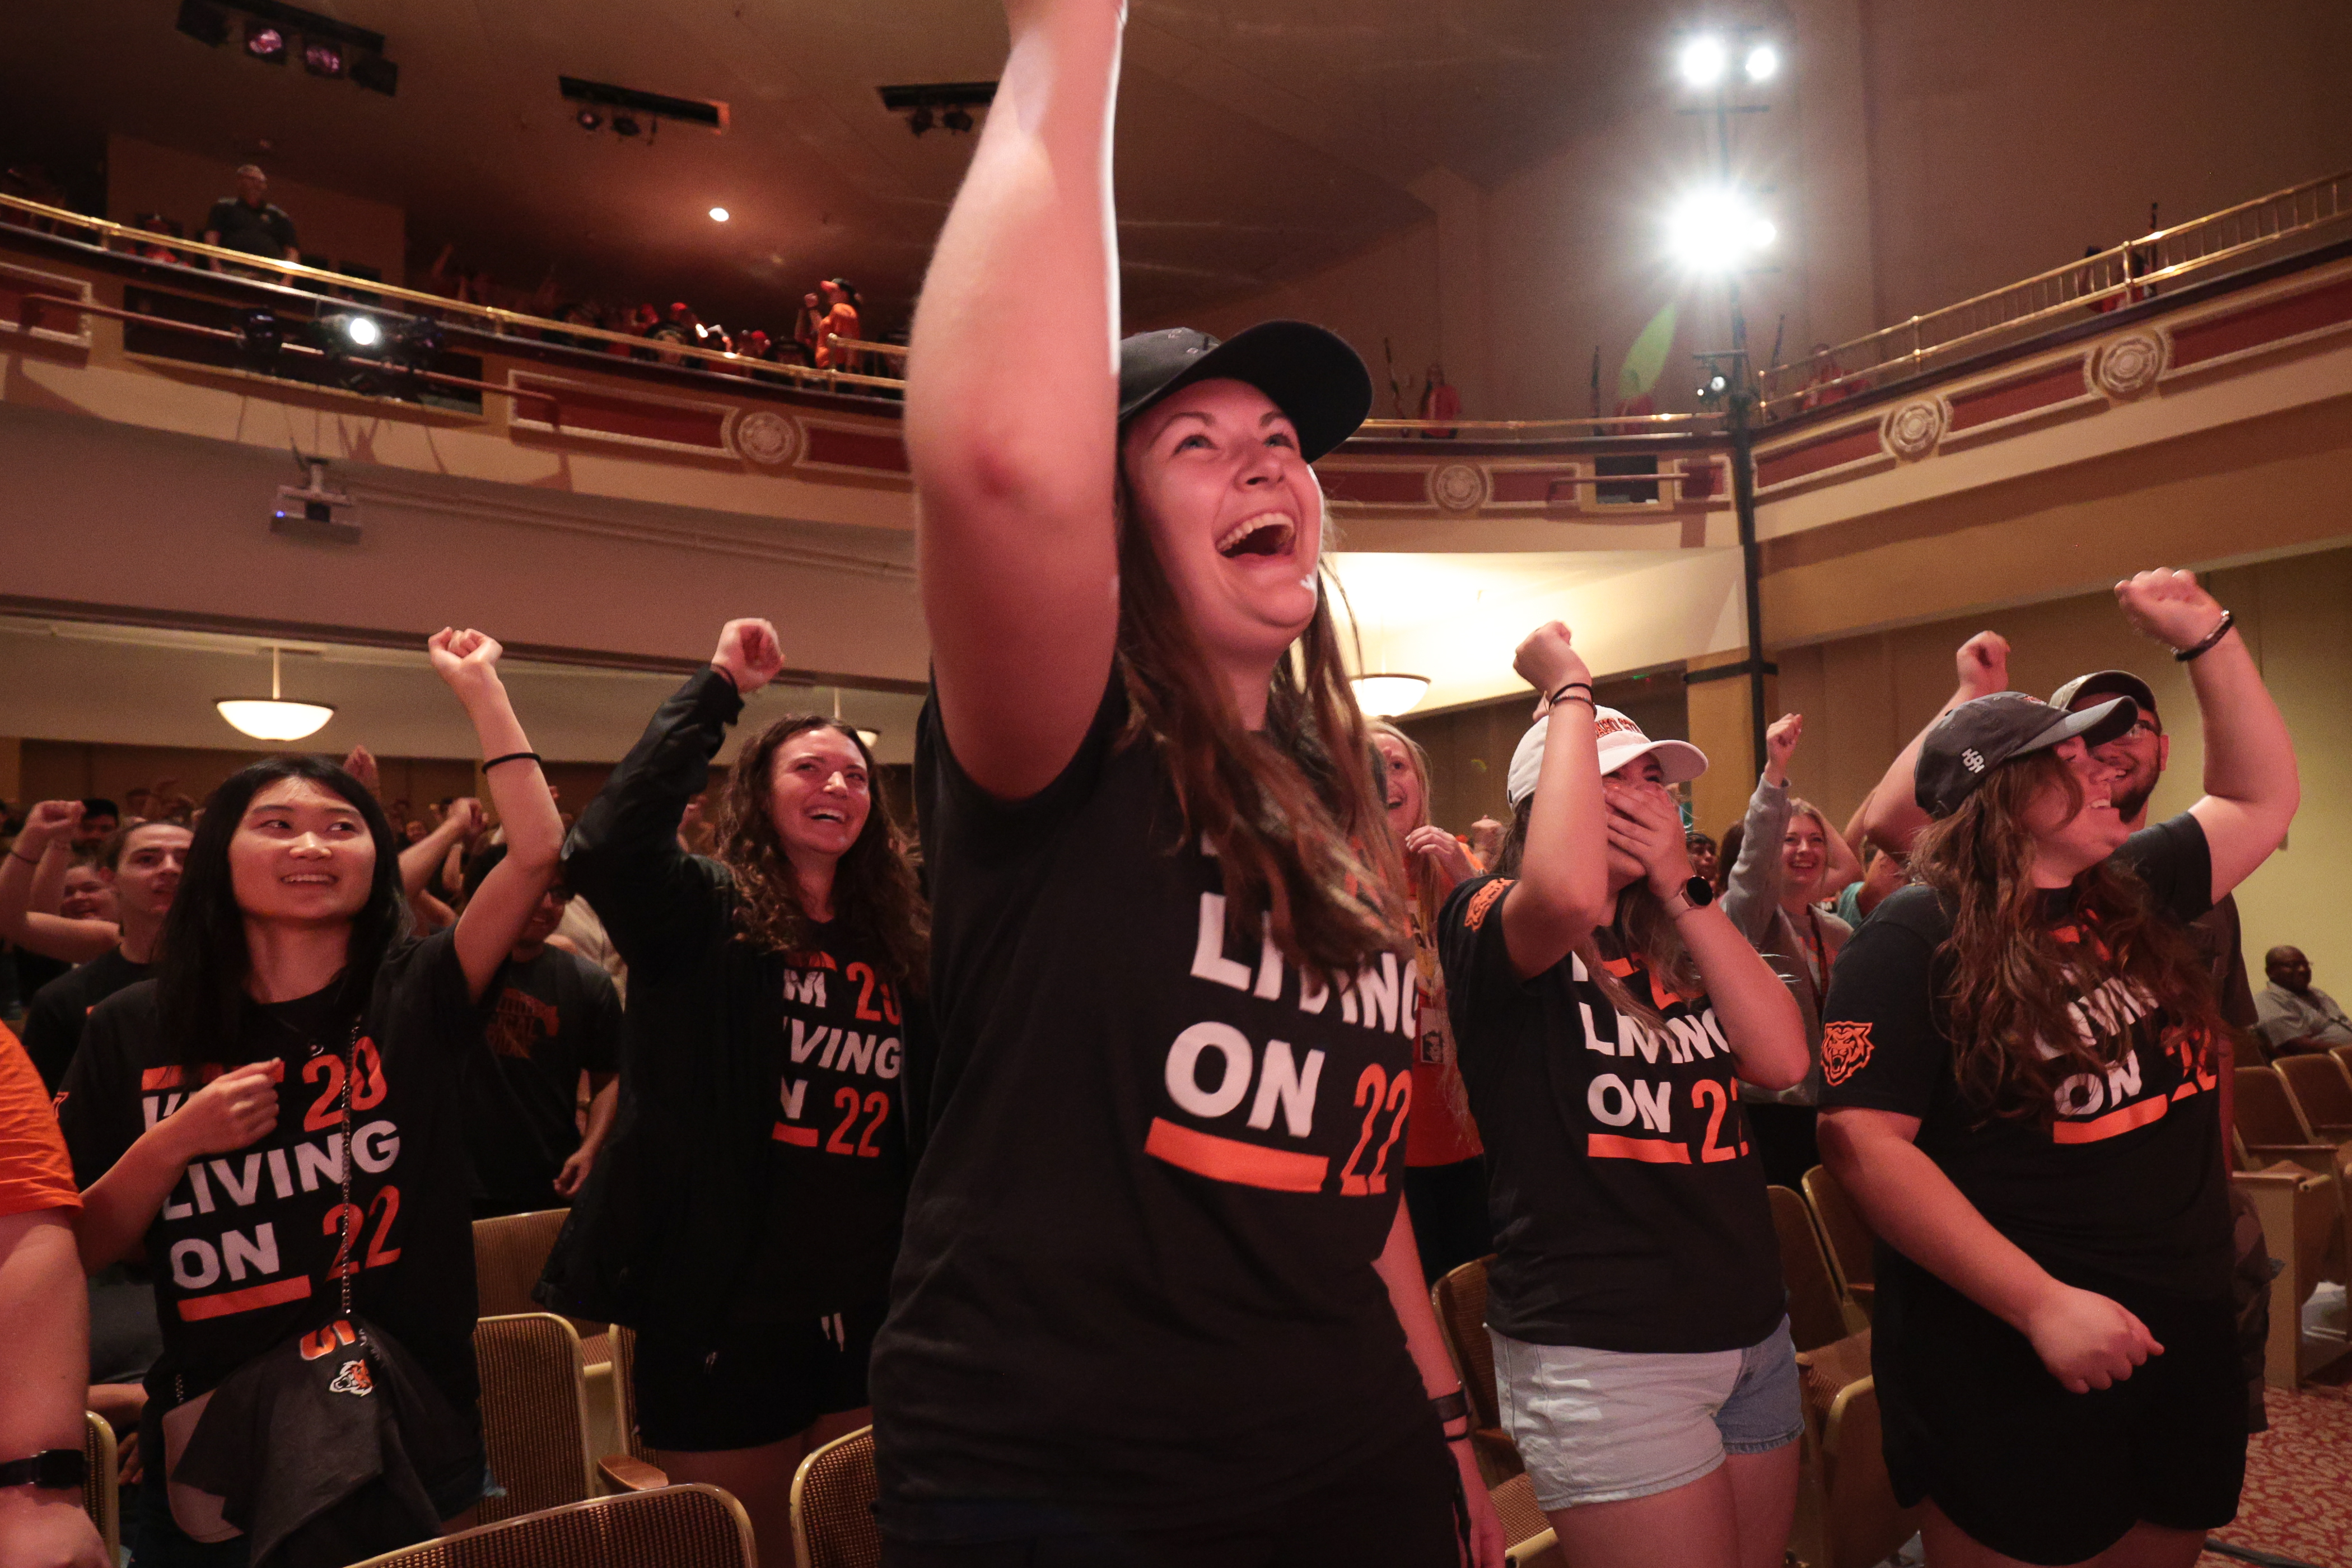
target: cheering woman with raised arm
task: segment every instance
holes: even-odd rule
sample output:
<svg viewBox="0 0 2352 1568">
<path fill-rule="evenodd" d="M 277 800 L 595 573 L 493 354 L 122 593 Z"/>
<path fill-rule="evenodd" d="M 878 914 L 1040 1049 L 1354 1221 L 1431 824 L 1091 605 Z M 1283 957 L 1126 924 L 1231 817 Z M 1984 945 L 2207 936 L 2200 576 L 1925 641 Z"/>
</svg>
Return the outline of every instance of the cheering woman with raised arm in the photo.
<svg viewBox="0 0 2352 1568">
<path fill-rule="evenodd" d="M 1010 5 L 1012 52 L 971 169 L 943 231 L 913 328 L 907 419 L 936 684 L 919 734 L 918 785 L 934 915 L 933 997 L 940 1031 L 937 1080 L 874 1375 L 880 1519 L 893 1564 L 1035 1562 L 1453 1564 L 1469 1543 L 1487 1565 L 1502 1550 L 1399 1198 L 1417 984 L 1365 723 L 1350 697 L 1322 583 L 1323 501 L 1309 463 L 1352 432 L 1370 407 L 1370 378 L 1350 349 L 1321 329 L 1276 322 L 1219 343 L 1181 329 L 1118 342 L 1109 136 L 1122 15 L 1109 0 Z"/>
<path fill-rule="evenodd" d="M 897 1247 L 908 1172 L 906 1009 L 924 983 L 926 928 L 920 896 L 865 744 L 848 725 L 807 714 L 776 719 L 746 740 L 728 777 L 714 859 L 680 848 L 678 825 L 746 700 L 777 676 L 783 658 L 768 621 L 728 622 L 711 660 L 668 700 L 580 820 L 565 861 L 569 884 L 592 900 L 630 969 L 621 1119 L 556 1247 L 541 1296 L 561 1310 L 635 1326 L 638 1428 L 674 1480 L 720 1484 L 744 1501 L 766 1561 L 789 1559 L 791 1478 L 806 1448 L 867 1424 L 866 1366 Z"/>
<path fill-rule="evenodd" d="M 495 670 L 500 646 L 477 631 L 441 631 L 430 640 L 432 662 L 472 719 L 510 850 L 455 928 L 418 941 L 407 931 L 394 834 L 373 795 L 339 766 L 304 755 L 274 756 L 234 774 L 207 799 L 160 943 L 156 977 L 114 994 L 94 1009 L 60 1097 L 60 1116 L 85 1196 L 77 1235 L 85 1266 L 94 1270 L 142 1248 L 153 1271 L 163 1351 L 149 1373 L 141 1444 L 146 1469 L 131 1531 L 141 1564 L 242 1568 L 247 1538 L 190 1533 L 184 1506 L 166 1501 L 164 1479 L 187 1480 L 173 1412 L 217 1390 L 246 1365 L 352 1315 L 404 1347 L 425 1388 L 446 1400 L 437 1446 L 404 1423 L 408 1458 L 435 1516 L 451 1520 L 474 1507 L 485 1486 L 472 1331 L 477 1313 L 463 1079 L 482 1042 L 476 1005 L 551 879 L 563 833 L 558 811 Z M 403 1370 L 375 1362 L 376 1384 Z"/>
<path fill-rule="evenodd" d="M 2129 696 L 2067 712 L 2010 691 L 1961 702 L 1928 730 L 1917 749 L 1916 798 L 1930 821 L 1910 850 L 1916 885 L 1887 897 L 1839 958 L 1826 1008 L 1822 1152 L 1881 1239 L 1873 1352 L 1890 1474 L 1903 1503 L 1928 1502 L 1924 1534 L 1934 1568 L 2097 1563 L 2114 1568 L 2185 1568 L 2235 1511 L 2245 1460 L 2247 1406 L 2231 1294 L 2232 1247 L 2215 1037 L 2221 1026 L 2209 973 L 2184 928 L 2259 867 L 2282 841 L 2300 799 L 2292 739 L 2229 615 L 2188 574 L 2156 570 L 2116 585 L 2126 617 L 2187 663 L 2203 725 L 2205 795 L 2181 815 L 2132 834 L 2112 796 L 2124 773 L 2093 754 L 2136 722 Z"/>
</svg>

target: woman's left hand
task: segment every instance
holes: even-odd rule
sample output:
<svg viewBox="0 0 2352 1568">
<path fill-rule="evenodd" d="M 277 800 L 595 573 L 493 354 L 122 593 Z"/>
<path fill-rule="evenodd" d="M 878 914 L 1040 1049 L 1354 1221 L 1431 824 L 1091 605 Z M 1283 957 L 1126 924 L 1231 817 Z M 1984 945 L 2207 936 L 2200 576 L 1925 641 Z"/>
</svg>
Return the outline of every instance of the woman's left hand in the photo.
<svg viewBox="0 0 2352 1568">
<path fill-rule="evenodd" d="M 462 698 L 496 682 L 495 667 L 503 651 L 497 640 L 473 628 L 458 629 L 445 627 L 428 639 L 428 649 L 436 673 Z"/>
<path fill-rule="evenodd" d="M 1472 1445 L 1465 1439 L 1448 1443 L 1448 1449 L 1459 1470 L 1463 1497 L 1468 1507 L 1471 1549 L 1464 1568 L 1504 1568 L 1508 1542 L 1484 1479 L 1477 1467 Z"/>
<path fill-rule="evenodd" d="M 1457 839 L 1447 830 L 1433 825 L 1424 825 L 1407 833 L 1402 848 L 1407 856 L 1418 857 L 1438 882 L 1437 894 L 1441 899 L 1461 881 L 1477 874 L 1477 868 Z"/>
<path fill-rule="evenodd" d="M 1647 782 L 1622 784 L 1607 790 L 1607 829 L 1610 844 L 1625 851 L 1643 865 L 1652 889 L 1663 899 L 1671 899 L 1692 877 L 1685 834 L 1677 805 L 1663 785 Z"/>
<path fill-rule="evenodd" d="M 2116 584 L 2115 592 L 2124 614 L 2136 630 L 2176 650 L 2197 647 L 2220 623 L 2223 609 L 2190 572 L 2157 568 Z"/>
</svg>

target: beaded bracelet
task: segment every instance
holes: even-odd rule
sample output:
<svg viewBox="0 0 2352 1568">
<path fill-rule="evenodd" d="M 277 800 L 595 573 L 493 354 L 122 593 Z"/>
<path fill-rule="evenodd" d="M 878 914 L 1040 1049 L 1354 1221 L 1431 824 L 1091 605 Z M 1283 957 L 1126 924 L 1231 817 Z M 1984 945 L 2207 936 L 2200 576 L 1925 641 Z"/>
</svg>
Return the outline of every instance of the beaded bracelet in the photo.
<svg viewBox="0 0 2352 1568">
<path fill-rule="evenodd" d="M 2175 651 L 2173 656 L 2177 662 L 2187 663 L 2194 660 L 2212 649 L 2234 626 L 2234 613 L 2225 609 L 2219 623 L 2202 640 L 2191 647 Z"/>
</svg>

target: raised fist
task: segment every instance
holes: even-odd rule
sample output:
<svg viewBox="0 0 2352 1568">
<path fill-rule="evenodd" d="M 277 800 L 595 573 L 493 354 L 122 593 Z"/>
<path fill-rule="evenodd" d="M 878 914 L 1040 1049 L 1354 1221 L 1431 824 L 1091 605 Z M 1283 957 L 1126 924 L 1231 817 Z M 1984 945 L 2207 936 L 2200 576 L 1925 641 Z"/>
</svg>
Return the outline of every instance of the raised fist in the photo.
<svg viewBox="0 0 2352 1568">
<path fill-rule="evenodd" d="M 1768 729 L 1766 735 L 1767 772 L 1776 784 L 1786 785 L 1788 763 L 1801 738 L 1803 721 L 1802 714 L 1790 713 L 1783 715 Z"/>
<path fill-rule="evenodd" d="M 496 679 L 495 667 L 503 651 L 498 641 L 475 629 L 444 628 L 428 639 L 428 648 L 436 672 L 461 696 Z"/>
<path fill-rule="evenodd" d="M 70 840 L 79 826 L 84 813 L 83 805 L 79 800 L 52 800 L 37 803 L 27 814 L 25 826 L 18 842 L 19 852 L 35 859 L 51 843 Z"/>
<path fill-rule="evenodd" d="M 2116 584 L 2115 591 L 2121 608 L 2136 630 L 2178 651 L 2197 646 L 2214 631 L 2224 613 L 2216 600 L 2199 584 L 2192 572 L 2157 568 Z"/>
<path fill-rule="evenodd" d="M 710 660 L 713 667 L 728 676 L 740 694 L 747 697 L 774 679 L 782 669 L 783 656 L 775 628 L 769 621 L 760 618 L 730 620 L 722 629 L 719 645 Z"/>
<path fill-rule="evenodd" d="M 1959 687 L 1974 698 L 2009 689 L 2008 662 L 2011 646 L 1996 632 L 1983 631 L 1971 637 L 1956 652 L 1955 659 Z"/>
<path fill-rule="evenodd" d="M 1568 682 L 1576 681 L 1591 682 L 1590 671 L 1580 655 L 1573 648 L 1571 633 L 1565 624 L 1555 619 L 1537 627 L 1518 645 L 1514 660 L 1515 670 L 1546 698 Z"/>
</svg>

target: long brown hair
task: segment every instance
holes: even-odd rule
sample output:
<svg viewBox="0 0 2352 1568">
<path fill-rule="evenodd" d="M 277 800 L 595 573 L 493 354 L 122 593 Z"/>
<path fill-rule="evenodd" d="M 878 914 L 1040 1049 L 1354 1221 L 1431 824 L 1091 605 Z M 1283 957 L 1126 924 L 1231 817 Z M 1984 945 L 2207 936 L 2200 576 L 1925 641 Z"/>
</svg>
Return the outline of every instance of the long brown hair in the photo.
<svg viewBox="0 0 2352 1568">
<path fill-rule="evenodd" d="M 1118 473 L 1118 662 L 1132 710 L 1128 737 L 1156 742 L 1167 763 L 1188 837 L 1204 837 L 1217 848 L 1230 929 L 1247 936 L 1266 925 L 1276 946 L 1292 963 L 1328 982 L 1352 973 L 1377 952 L 1412 951 L 1401 898 L 1402 868 L 1388 826 L 1365 720 L 1348 684 L 1339 635 L 1328 604 L 1337 586 L 1318 563 L 1322 592 L 1308 626 L 1274 669 L 1263 731 L 1247 730 L 1200 648 L 1139 508 L 1134 504 L 1123 462 Z"/>
<path fill-rule="evenodd" d="M 793 715 L 776 720 L 744 743 L 730 774 L 718 816 L 715 855 L 735 880 L 737 939 L 785 953 L 807 948 L 814 922 L 801 904 L 798 885 L 769 808 L 773 759 L 785 742 L 812 729 L 830 728 L 851 740 L 866 766 L 869 781 L 870 810 L 858 836 L 836 865 L 833 899 L 836 918 L 860 944 L 879 954 L 900 989 L 920 995 L 928 980 L 929 915 L 901 834 L 866 745 L 852 728 L 838 721 L 814 715 Z"/>
<path fill-rule="evenodd" d="M 1634 959 L 1664 987 L 1688 999 L 1704 995 L 1704 982 L 1666 908 L 1643 878 L 1619 890 L 1612 919 L 1606 930 L 1617 952 Z M 1664 1019 L 1650 995 L 1636 995 L 1607 965 L 1596 932 L 1571 950 L 1616 1011 L 1636 1017 L 1651 1028 L 1664 1030 Z M 1519 874 L 1533 804 L 1532 795 L 1515 809 L 1513 820 L 1496 857 L 1496 871 L 1514 879 Z"/>
<path fill-rule="evenodd" d="M 1401 885 L 1425 945 L 1434 942 L 1440 900 L 1435 889 L 1435 879 L 1426 875 L 1418 861 L 1403 856 L 1402 837 L 1395 835 L 1391 824 L 1391 837 L 1395 838 L 1403 879 Z M 1405 831 L 1431 825 L 1432 817 L 1429 805 L 1430 771 L 1426 751 L 1401 728 L 1386 719 L 1370 719 L 1366 724 L 1375 744 L 1383 738 L 1396 742 L 1404 751 L 1422 801 L 1417 818 Z M 1382 755 L 1381 775 L 1385 821 L 1385 759 Z"/>
<path fill-rule="evenodd" d="M 2153 999 L 2179 1026 L 2209 1043 L 2221 1024 L 2209 974 L 2183 931 L 2153 909 L 2146 885 L 2113 856 L 2077 876 L 2072 887 L 2072 909 L 2084 940 L 2062 942 L 2042 916 L 2046 893 L 2033 883 L 2034 844 L 2023 814 L 2045 790 L 2059 790 L 2076 812 L 2085 798 L 2071 767 L 2047 749 L 1995 768 L 1958 812 L 1924 828 L 1910 852 L 1912 874 L 1936 890 L 1951 914 L 1952 931 L 1940 951 L 1950 960 L 1940 999 L 1948 1012 L 1958 1085 L 1979 1110 L 2007 1117 L 2048 1117 L 2061 1082 L 2077 1072 L 2098 1072 L 2121 1061 L 2130 1046 L 2130 1028 L 2113 1029 L 2094 1007 L 2069 1005 L 2114 978 Z"/>
</svg>

